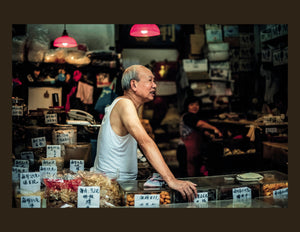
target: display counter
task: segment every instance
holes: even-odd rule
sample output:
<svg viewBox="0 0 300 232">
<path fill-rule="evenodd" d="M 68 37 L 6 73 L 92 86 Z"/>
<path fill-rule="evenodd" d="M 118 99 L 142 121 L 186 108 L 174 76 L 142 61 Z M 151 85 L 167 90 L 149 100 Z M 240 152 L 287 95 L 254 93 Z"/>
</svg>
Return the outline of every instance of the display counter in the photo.
<svg viewBox="0 0 300 232">
<path fill-rule="evenodd" d="M 179 192 L 168 187 L 164 181 L 161 181 L 161 185 L 157 187 L 149 187 L 144 184 L 149 180 L 134 180 L 118 181 L 114 178 L 109 177 L 102 174 L 88 171 L 79 171 L 75 173 L 65 171 L 56 177 L 45 177 L 41 180 L 43 185 L 34 192 L 26 194 L 20 191 L 18 182 L 13 183 L 15 187 L 14 195 L 15 207 L 21 207 L 20 202 L 24 196 L 41 196 L 41 205 L 44 208 L 83 208 L 78 206 L 79 198 L 79 189 L 90 187 L 99 188 L 98 197 L 93 191 L 90 196 L 93 198 L 99 198 L 99 202 L 93 208 L 201 208 L 288 208 L 288 175 L 271 169 L 270 171 L 252 172 L 200 177 L 180 178 L 182 180 L 188 180 L 196 184 L 197 192 L 197 196 L 192 203 L 184 200 Z"/>
<path fill-rule="evenodd" d="M 141 194 L 159 194 L 167 192 L 170 197 L 171 202 L 167 202 L 167 206 L 161 202 L 157 207 L 170 208 L 248 208 L 262 208 L 277 207 L 275 208 L 287 207 L 288 191 L 288 176 L 285 174 L 274 170 L 251 173 L 245 173 L 199 177 L 179 178 L 182 180 L 187 180 L 197 184 L 198 197 L 191 203 L 184 200 L 179 192 L 165 187 L 159 187 L 151 189 L 143 187 L 144 181 L 131 181 L 119 182 L 122 190 L 125 201 L 124 207 L 135 207 L 134 195 Z M 271 200 L 275 195 L 277 195 L 277 200 Z M 129 198 L 130 202 L 128 205 L 128 199 Z"/>
</svg>

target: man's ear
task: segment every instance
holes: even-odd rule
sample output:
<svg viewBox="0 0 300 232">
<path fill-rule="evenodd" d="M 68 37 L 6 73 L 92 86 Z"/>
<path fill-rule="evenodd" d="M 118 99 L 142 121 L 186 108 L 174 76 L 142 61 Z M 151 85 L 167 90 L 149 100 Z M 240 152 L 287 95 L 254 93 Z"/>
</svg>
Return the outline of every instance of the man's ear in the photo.
<svg viewBox="0 0 300 232">
<path fill-rule="evenodd" d="M 134 91 L 136 88 L 136 80 L 132 80 L 130 81 L 131 87 Z"/>
</svg>

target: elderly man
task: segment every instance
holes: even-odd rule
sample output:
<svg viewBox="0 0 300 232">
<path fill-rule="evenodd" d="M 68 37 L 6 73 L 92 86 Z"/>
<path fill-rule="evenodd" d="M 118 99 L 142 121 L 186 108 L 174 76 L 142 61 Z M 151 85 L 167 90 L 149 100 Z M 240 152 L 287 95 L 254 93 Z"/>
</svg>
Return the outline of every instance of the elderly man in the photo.
<svg viewBox="0 0 300 232">
<path fill-rule="evenodd" d="M 155 78 L 152 72 L 147 68 L 141 65 L 132 65 L 125 70 L 122 77 L 121 84 L 125 94 L 115 99 L 110 106 L 106 107 L 105 114 L 102 122 L 98 137 L 97 153 L 94 165 L 94 170 L 111 175 L 118 175 L 118 180 L 136 179 L 138 170 L 137 165 L 137 145 L 138 143 L 147 159 L 168 185 L 169 187 L 178 191 L 182 194 L 183 198 L 192 201 L 197 194 L 196 185 L 189 181 L 184 181 L 176 179 L 165 162 L 156 144 L 153 140 L 147 133 L 141 123 L 138 116 L 138 109 L 145 103 L 153 100 L 155 96 L 156 88 Z"/>
</svg>

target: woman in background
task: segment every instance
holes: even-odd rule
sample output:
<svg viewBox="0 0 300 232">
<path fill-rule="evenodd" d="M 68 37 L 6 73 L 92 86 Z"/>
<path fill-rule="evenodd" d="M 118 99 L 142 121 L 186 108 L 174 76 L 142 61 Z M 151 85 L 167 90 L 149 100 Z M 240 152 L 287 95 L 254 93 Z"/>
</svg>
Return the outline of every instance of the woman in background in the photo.
<svg viewBox="0 0 300 232">
<path fill-rule="evenodd" d="M 207 176 L 208 172 L 204 163 L 202 152 L 204 141 L 204 136 L 216 137 L 223 137 L 222 133 L 214 126 L 208 123 L 202 119 L 199 113 L 201 102 L 198 98 L 194 96 L 190 96 L 185 100 L 184 105 L 184 112 L 181 118 L 180 127 L 180 134 L 182 142 L 179 146 L 177 151 L 183 153 L 177 155 L 179 160 L 184 163 L 184 152 L 186 149 L 186 175 L 190 177 L 195 176 Z M 184 144 L 185 148 L 182 146 Z"/>
</svg>

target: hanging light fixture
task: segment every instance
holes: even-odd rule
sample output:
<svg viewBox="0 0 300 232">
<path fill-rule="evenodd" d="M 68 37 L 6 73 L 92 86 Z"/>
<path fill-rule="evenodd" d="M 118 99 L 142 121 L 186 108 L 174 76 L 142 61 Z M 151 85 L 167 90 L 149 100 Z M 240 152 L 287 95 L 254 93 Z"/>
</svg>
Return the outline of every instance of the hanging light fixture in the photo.
<svg viewBox="0 0 300 232">
<path fill-rule="evenodd" d="M 160 35 L 160 31 L 158 26 L 155 24 L 134 24 L 131 29 L 130 32 L 130 36 L 137 37 L 149 37 L 156 36 Z"/>
<path fill-rule="evenodd" d="M 66 24 L 64 24 L 64 30 L 62 36 L 55 39 L 53 45 L 55 47 L 61 47 L 65 48 L 76 47 L 77 45 L 77 43 L 75 39 L 71 37 L 69 37 L 67 32 L 66 29 Z"/>
</svg>

